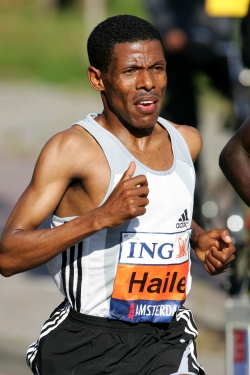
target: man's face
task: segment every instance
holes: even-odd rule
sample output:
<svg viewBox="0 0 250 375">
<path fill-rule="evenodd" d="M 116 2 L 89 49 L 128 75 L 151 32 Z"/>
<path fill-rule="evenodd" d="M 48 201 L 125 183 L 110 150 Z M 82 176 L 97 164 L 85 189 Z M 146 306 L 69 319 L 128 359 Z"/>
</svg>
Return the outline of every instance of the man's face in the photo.
<svg viewBox="0 0 250 375">
<path fill-rule="evenodd" d="M 107 115 L 115 115 L 123 125 L 127 125 L 139 129 L 146 129 L 151 127 L 156 123 L 164 98 L 167 79 L 166 74 L 166 64 L 162 47 L 159 41 L 154 40 L 152 41 L 143 41 L 131 43 L 123 43 L 115 45 L 110 65 L 107 73 L 103 74 L 103 79 L 104 87 L 103 98 Z"/>
</svg>

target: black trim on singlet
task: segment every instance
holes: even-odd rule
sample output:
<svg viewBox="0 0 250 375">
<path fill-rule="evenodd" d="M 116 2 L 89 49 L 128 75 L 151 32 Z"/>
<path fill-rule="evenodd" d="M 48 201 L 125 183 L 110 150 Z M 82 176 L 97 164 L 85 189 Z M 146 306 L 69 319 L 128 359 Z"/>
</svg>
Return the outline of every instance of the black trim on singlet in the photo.
<svg viewBox="0 0 250 375">
<path fill-rule="evenodd" d="M 81 261 L 82 263 L 83 245 L 83 241 L 82 241 L 78 243 L 78 248 L 77 263 L 78 277 L 77 281 L 76 300 L 76 309 L 79 313 L 81 309 L 81 293 L 82 281 L 82 277 L 83 275 Z"/>
<path fill-rule="evenodd" d="M 61 274 L 64 293 L 70 301 L 71 305 L 75 310 L 80 312 L 81 308 L 81 295 L 82 281 L 83 273 L 82 266 L 81 261 L 82 263 L 83 247 L 83 240 L 77 244 L 70 247 L 69 258 L 69 277 L 66 276 L 66 270 L 68 261 L 67 250 L 62 253 L 62 261 Z M 76 293 L 74 290 L 74 283 L 76 277 L 77 278 Z M 77 252 L 77 258 L 75 262 L 75 260 L 76 250 Z M 66 290 L 68 285 L 68 291 Z"/>
<path fill-rule="evenodd" d="M 69 295 L 71 302 L 72 306 L 75 307 L 75 303 L 74 286 L 75 271 L 74 267 L 75 251 L 75 245 L 71 247 L 70 248 L 70 252 L 69 269 L 69 278 L 68 282 L 69 290 Z"/>
<path fill-rule="evenodd" d="M 67 296 L 66 285 L 66 275 L 67 259 L 67 250 L 66 250 L 62 252 L 62 260 L 61 273 L 63 288 L 65 296 Z"/>
</svg>

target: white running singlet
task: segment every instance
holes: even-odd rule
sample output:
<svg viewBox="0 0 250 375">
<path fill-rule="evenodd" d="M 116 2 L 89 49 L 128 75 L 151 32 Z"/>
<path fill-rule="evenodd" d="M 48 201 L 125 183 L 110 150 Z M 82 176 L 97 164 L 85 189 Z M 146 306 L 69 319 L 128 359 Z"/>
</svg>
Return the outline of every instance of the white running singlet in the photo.
<svg viewBox="0 0 250 375">
<path fill-rule="evenodd" d="M 109 186 L 101 205 L 105 202 L 132 160 L 136 163 L 136 171 L 134 175 L 144 174 L 148 180 L 149 192 L 148 198 L 149 202 L 144 215 L 135 218 L 118 227 L 105 229 L 77 243 L 54 258 L 47 264 L 49 271 L 59 289 L 68 300 L 72 308 L 79 312 L 90 315 L 124 320 L 131 322 L 149 321 L 156 322 L 171 322 L 174 314 L 184 302 L 191 286 L 190 265 L 190 247 L 189 242 L 193 205 L 193 196 L 195 184 L 195 172 L 188 147 L 182 135 L 166 120 L 159 117 L 158 121 L 168 132 L 171 140 L 173 155 L 173 165 L 169 170 L 163 171 L 152 170 L 135 158 L 115 136 L 98 124 L 95 120 L 96 114 L 89 114 L 85 119 L 77 123 L 89 132 L 97 141 L 102 149 L 110 167 L 111 175 Z M 74 217 L 62 218 L 53 216 L 51 225 L 55 227 L 75 218 Z"/>
</svg>

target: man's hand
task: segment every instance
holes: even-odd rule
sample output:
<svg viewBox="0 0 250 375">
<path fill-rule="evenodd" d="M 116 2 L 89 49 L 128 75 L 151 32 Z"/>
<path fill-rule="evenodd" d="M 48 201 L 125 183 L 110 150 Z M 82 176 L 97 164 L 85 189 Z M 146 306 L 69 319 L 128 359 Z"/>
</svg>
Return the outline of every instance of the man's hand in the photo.
<svg viewBox="0 0 250 375">
<path fill-rule="evenodd" d="M 193 247 L 195 251 L 197 258 L 204 263 L 204 267 L 209 274 L 213 276 L 221 273 L 227 271 L 227 270 L 231 263 L 235 258 L 234 254 L 235 250 L 232 240 L 229 234 L 228 230 L 213 229 L 207 232 L 200 233 L 197 238 Z"/>
<path fill-rule="evenodd" d="M 136 217 L 142 215 L 146 212 L 146 206 L 149 202 L 147 196 L 149 192 L 147 180 L 145 176 L 141 175 L 133 177 L 136 167 L 135 163 L 131 162 L 128 168 L 125 172 L 122 177 L 105 203 L 100 207 L 101 215 L 105 217 L 106 227 L 115 227 L 120 225 L 127 221 Z"/>
</svg>

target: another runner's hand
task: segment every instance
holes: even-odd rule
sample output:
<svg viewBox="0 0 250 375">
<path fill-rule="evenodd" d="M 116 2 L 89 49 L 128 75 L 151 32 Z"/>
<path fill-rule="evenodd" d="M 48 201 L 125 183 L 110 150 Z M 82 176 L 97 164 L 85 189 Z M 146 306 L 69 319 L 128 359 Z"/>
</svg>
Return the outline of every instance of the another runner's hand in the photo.
<svg viewBox="0 0 250 375">
<path fill-rule="evenodd" d="M 204 264 L 205 268 L 210 275 L 215 275 L 227 271 L 227 270 L 231 263 L 235 258 L 234 254 L 235 250 L 232 240 L 229 234 L 228 230 L 213 229 L 207 232 L 204 232 L 200 234 L 196 243 L 195 249 L 196 255 Z"/>
<path fill-rule="evenodd" d="M 146 212 L 146 207 L 149 202 L 147 196 L 149 192 L 146 176 L 142 175 L 132 177 L 135 172 L 136 166 L 134 162 L 131 162 L 128 168 L 125 172 L 120 180 L 107 200 L 100 208 L 105 216 L 106 226 L 109 227 L 115 227 L 120 225 L 127 221 L 136 217 L 142 215 Z"/>
</svg>

